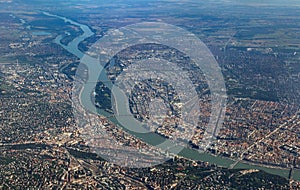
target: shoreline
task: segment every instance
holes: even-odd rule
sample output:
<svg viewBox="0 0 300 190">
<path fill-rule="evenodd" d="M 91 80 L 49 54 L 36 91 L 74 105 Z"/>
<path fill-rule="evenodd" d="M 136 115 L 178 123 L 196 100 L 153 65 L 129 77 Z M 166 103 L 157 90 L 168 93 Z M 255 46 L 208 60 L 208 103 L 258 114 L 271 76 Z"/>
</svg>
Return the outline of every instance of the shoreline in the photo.
<svg viewBox="0 0 300 190">
<path fill-rule="evenodd" d="M 236 162 L 238 163 L 231 169 L 257 169 L 271 174 L 280 176 L 289 179 L 289 175 L 288 174 L 291 168 L 285 168 L 273 166 L 265 164 L 263 164 L 255 163 L 243 160 L 238 161 L 228 157 L 229 158 L 218 155 L 215 155 L 208 152 L 204 152 L 200 153 L 200 152 L 194 149 L 189 149 L 191 150 L 187 150 L 191 155 L 186 154 L 185 156 L 179 155 L 176 156 L 181 157 L 188 160 L 194 161 L 198 160 L 200 161 L 207 162 L 210 164 L 214 164 L 221 167 L 228 168 L 228 170 L 230 166 L 226 167 L 228 163 L 232 164 Z M 89 36 L 91 30 L 90 29 L 87 25 L 80 24 L 67 18 L 47 13 L 46 15 L 54 17 L 65 20 L 72 21 L 69 23 L 76 25 L 80 25 L 80 27 L 83 31 L 84 32 L 82 36 L 77 37 L 71 42 L 66 46 L 61 45 L 63 44 L 57 43 L 57 44 L 62 46 L 64 49 L 78 57 L 81 58 L 80 55 L 81 54 L 77 55 L 75 54 L 78 53 L 85 54 L 79 50 L 78 47 L 74 47 L 70 48 L 70 46 L 78 44 L 88 38 L 84 36 Z M 300 181 L 300 168 L 294 168 L 293 175 L 293 176 L 297 175 L 296 179 L 292 178 L 293 179 L 299 181 Z M 209 158 L 213 157 L 217 159 L 213 161 Z M 80 95 L 84 89 L 83 87 L 80 92 Z M 111 121 L 117 125 L 119 125 L 110 119 L 109 120 Z M 82 103 L 80 99 L 80 103 L 81 103 L 83 107 L 85 107 Z M 138 138 L 134 134 L 130 134 Z M 74 51 L 70 51 L 71 48 Z M 207 158 L 203 158 L 204 155 Z M 192 159 L 193 156 L 196 159 Z M 81 40 L 79 42 L 76 40 Z M 77 42 L 77 43 L 71 43 L 73 42 Z M 201 156 L 202 158 L 204 160 L 201 160 Z M 208 161 L 205 160 L 210 160 Z"/>
</svg>

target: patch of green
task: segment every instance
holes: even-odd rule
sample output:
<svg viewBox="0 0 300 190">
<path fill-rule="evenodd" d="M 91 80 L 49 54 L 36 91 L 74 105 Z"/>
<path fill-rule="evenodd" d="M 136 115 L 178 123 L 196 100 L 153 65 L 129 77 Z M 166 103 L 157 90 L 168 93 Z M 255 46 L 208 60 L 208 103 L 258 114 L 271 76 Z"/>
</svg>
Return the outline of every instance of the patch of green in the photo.
<svg viewBox="0 0 300 190">
<path fill-rule="evenodd" d="M 59 31 L 59 29 L 64 28 L 64 27 L 66 24 L 63 20 L 49 17 L 47 17 L 43 15 L 38 15 L 41 16 L 37 19 L 29 23 L 30 24 L 32 29 L 42 29 L 46 30 Z"/>
<path fill-rule="evenodd" d="M 6 91 L 7 94 L 11 89 L 13 89 L 13 86 L 10 85 L 5 82 L 3 78 L 2 80 L 0 77 L 0 95 L 2 91 Z"/>
<path fill-rule="evenodd" d="M 28 144 L 19 144 L 13 145 L 12 144 L 11 149 L 18 150 L 33 149 L 44 149 L 49 146 L 45 145 L 46 144 L 40 144 L 30 143 Z"/>
<path fill-rule="evenodd" d="M 248 188 L 256 189 L 263 188 L 261 187 L 268 189 L 276 189 L 282 186 L 282 187 L 286 184 L 288 184 L 288 180 L 279 176 L 274 175 L 261 171 L 257 172 L 247 174 L 241 176 L 239 172 L 238 172 L 233 175 L 235 176 L 228 180 L 232 183 L 232 187 L 239 187 L 242 189 L 250 189 Z"/>
<path fill-rule="evenodd" d="M 43 178 L 38 174 L 33 174 L 33 177 L 38 180 L 41 180 Z"/>
<path fill-rule="evenodd" d="M 239 98 L 247 98 L 260 100 L 269 101 L 279 101 L 279 100 L 275 92 L 267 91 L 257 90 L 241 88 L 234 88 L 232 89 L 228 89 L 227 93 L 230 95 L 232 95 Z"/>
<path fill-rule="evenodd" d="M 271 34 L 272 32 L 273 34 L 273 29 L 268 27 L 257 27 L 253 28 L 245 29 L 239 31 L 235 36 L 236 37 L 240 39 L 252 39 L 257 36 L 259 35 L 261 36 L 259 37 L 264 36 L 264 37 Z"/>
<path fill-rule="evenodd" d="M 105 86 L 105 84 L 101 82 L 98 82 L 95 89 L 96 94 L 95 98 L 95 102 L 97 107 L 106 111 L 110 113 L 113 113 L 111 101 L 111 92 L 109 88 Z"/>
<path fill-rule="evenodd" d="M 16 60 L 12 60 L 7 58 L 8 57 L 4 57 L 0 56 L 0 63 L 7 63 L 16 62 Z"/>
<path fill-rule="evenodd" d="M 14 161 L 14 159 L 0 156 L 0 165 L 7 165 L 12 162 Z"/>
<path fill-rule="evenodd" d="M 79 36 L 83 34 L 82 30 L 78 31 L 74 30 L 68 30 L 69 34 L 70 35 L 65 35 L 61 40 L 60 42 L 64 45 L 65 45 L 67 46 L 70 42 L 74 40 L 74 38 Z"/>
<path fill-rule="evenodd" d="M 68 148 L 68 152 L 73 156 L 76 158 L 86 159 L 99 160 L 104 161 L 104 159 L 100 157 L 96 154 L 95 153 L 85 152 L 73 149 Z"/>
<path fill-rule="evenodd" d="M 77 69 L 77 68 L 79 64 L 78 62 L 73 62 L 75 63 L 72 63 L 68 65 L 61 68 L 60 67 L 60 72 L 65 73 L 63 74 L 67 75 L 68 79 L 72 81 L 75 79 L 73 77 L 75 76 Z"/>
</svg>

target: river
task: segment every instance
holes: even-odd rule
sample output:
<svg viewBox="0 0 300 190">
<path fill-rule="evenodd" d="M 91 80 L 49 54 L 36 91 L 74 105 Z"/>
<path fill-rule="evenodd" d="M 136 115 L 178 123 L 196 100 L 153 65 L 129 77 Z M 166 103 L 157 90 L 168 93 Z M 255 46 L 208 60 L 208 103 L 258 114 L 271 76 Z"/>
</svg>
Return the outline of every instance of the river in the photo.
<svg viewBox="0 0 300 190">
<path fill-rule="evenodd" d="M 94 105 L 89 99 L 91 90 L 94 86 L 86 84 L 81 92 L 80 96 L 86 98 L 80 98 L 82 106 L 86 108 L 95 113 L 100 114 L 109 118 L 111 122 L 116 124 L 133 135 L 152 145 L 156 145 L 158 142 L 162 142 L 166 140 L 162 137 L 153 133 L 151 134 L 135 133 L 123 127 L 122 126 L 115 117 L 111 117 L 111 115 L 103 110 L 94 110 L 96 109 Z M 76 26 L 80 27 L 83 32 L 83 34 L 77 37 L 66 46 L 59 41 L 64 37 L 61 35 L 57 36 L 54 42 L 62 47 L 67 51 L 81 59 L 85 54 L 79 50 L 78 46 L 81 42 L 95 34 L 91 30 L 87 25 L 81 24 L 67 18 L 45 12 L 42 12 L 48 16 L 55 17 Z M 237 161 L 225 157 L 213 155 L 207 152 L 199 152 L 199 151 L 187 148 L 183 148 L 183 150 L 177 155 L 187 158 L 187 159 L 204 161 L 209 163 L 228 168 Z M 288 168 L 270 167 L 263 165 L 254 164 L 250 162 L 240 161 L 234 167 L 234 169 L 257 169 L 262 170 L 266 172 L 288 178 L 290 169 Z M 103 69 L 97 61 L 93 59 L 91 59 L 88 66 L 90 73 L 93 77 L 97 79 L 99 78 L 99 74 L 96 70 Z M 300 170 L 293 169 L 293 179 L 300 180 Z M 125 104 L 121 104 L 117 106 L 123 106 L 117 109 L 124 110 L 128 110 L 124 106 Z M 122 93 L 116 96 L 123 97 Z M 106 86 L 112 86 L 109 82 Z M 106 79 L 106 76 L 101 76 Z M 132 122 L 129 119 L 128 122 Z"/>
</svg>

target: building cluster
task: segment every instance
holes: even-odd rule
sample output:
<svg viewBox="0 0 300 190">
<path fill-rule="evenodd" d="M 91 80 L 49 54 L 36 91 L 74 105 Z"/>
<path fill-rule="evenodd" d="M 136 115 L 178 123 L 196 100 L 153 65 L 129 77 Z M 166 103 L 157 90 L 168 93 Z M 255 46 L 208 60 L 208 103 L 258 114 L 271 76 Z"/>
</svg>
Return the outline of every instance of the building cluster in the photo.
<svg viewBox="0 0 300 190">
<path fill-rule="evenodd" d="M 278 102 L 264 101 L 245 99 L 234 99 L 227 107 L 226 116 L 223 127 L 218 135 L 213 151 L 219 154 L 235 158 L 241 158 L 252 162 L 270 165 L 286 167 L 299 167 L 300 160 L 299 159 L 300 150 L 299 137 L 299 129 L 300 119 L 299 114 L 297 111 L 297 106 L 290 105 Z"/>
</svg>

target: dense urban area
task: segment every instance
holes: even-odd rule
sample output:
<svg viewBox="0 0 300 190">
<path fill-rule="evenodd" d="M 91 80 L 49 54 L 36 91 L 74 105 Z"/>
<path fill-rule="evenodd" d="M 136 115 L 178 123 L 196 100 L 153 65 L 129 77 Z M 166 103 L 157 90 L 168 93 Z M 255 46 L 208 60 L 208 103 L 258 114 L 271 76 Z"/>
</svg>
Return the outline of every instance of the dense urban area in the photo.
<svg viewBox="0 0 300 190">
<path fill-rule="evenodd" d="M 291 6 L 279 6 L 276 2 L 270 6 L 253 3 L 214 1 L 203 2 L 191 1 L 184 2 L 144 0 L 140 1 L 66 1 L 60 0 L 56 2 L 9 0 L 0 0 L 0 173 L 0 189 L 300 189 L 300 114 L 299 110 L 300 76 L 300 14 L 297 2 L 291 1 Z M 77 48 L 84 53 L 98 40 L 110 30 L 144 21 L 163 22 L 175 25 L 193 33 L 206 44 L 221 68 L 226 85 L 227 99 L 224 122 L 205 152 L 209 159 L 194 159 L 187 154 L 171 155 L 133 135 L 114 122 L 115 114 L 111 91 L 105 83 L 99 81 L 92 96 L 96 107 L 106 113 L 97 115 L 89 112 L 78 105 L 81 100 L 73 99 L 75 74 L 81 58 L 64 49 L 85 31 L 78 25 L 50 15 L 48 13 L 65 17 L 89 27 L 94 34 L 80 42 Z M 146 75 L 148 79 L 134 84 L 132 90 L 128 95 L 129 108 L 134 118 L 141 122 L 150 122 L 149 130 L 163 138 L 176 140 L 187 145 L 187 151 L 198 152 L 201 148 L 203 137 L 211 115 L 211 95 L 205 76 L 189 57 L 176 49 L 161 45 L 148 43 L 130 47 L 118 53 L 104 66 L 109 79 L 113 81 L 137 60 L 161 58 L 176 64 L 186 72 L 188 77 L 195 87 L 200 110 L 190 113 L 198 121 L 196 126 L 180 125 L 180 118 L 184 113 L 182 107 L 190 101 L 182 102 L 176 88 L 166 81 Z M 143 156 L 135 162 L 149 163 L 162 157 L 168 157 L 167 161 L 146 167 L 137 168 L 125 167 L 118 163 L 128 164 L 137 152 Z M 152 105 L 161 106 L 161 110 L 166 110 L 165 116 L 156 116 L 151 111 Z M 210 162 L 210 158 L 223 161 Z M 151 105 L 152 100 L 161 100 Z M 95 127 L 102 135 L 95 133 Z M 191 137 L 189 131 L 192 127 L 193 132 Z M 179 82 L 174 74 L 174 81 Z"/>
</svg>

